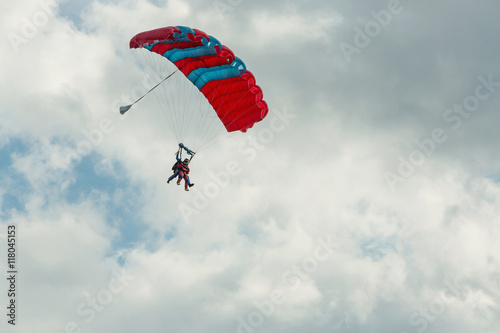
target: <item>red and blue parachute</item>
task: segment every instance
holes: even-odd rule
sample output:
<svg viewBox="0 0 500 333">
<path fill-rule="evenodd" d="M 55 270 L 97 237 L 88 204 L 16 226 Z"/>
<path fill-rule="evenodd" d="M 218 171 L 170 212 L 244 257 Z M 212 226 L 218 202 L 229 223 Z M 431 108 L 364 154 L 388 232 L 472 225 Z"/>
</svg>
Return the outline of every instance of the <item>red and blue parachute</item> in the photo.
<svg viewBox="0 0 500 333">
<path fill-rule="evenodd" d="M 130 40 L 130 48 L 140 50 L 139 60 L 144 66 L 145 72 L 150 71 L 148 75 L 156 82 L 160 82 L 159 78 L 173 76 L 161 84 L 156 94 L 169 123 L 179 142 L 186 141 L 185 137 L 191 130 L 201 135 L 197 139 L 199 143 L 198 149 L 207 144 L 218 135 L 220 125 L 214 122 L 214 118 L 223 125 L 227 132 L 240 131 L 244 132 L 267 115 L 268 107 L 263 98 L 263 91 L 256 83 L 254 75 L 246 69 L 245 63 L 229 49 L 215 38 L 197 29 L 181 26 L 171 26 L 139 33 Z M 204 98 L 204 103 L 199 100 L 200 92 Z"/>
</svg>

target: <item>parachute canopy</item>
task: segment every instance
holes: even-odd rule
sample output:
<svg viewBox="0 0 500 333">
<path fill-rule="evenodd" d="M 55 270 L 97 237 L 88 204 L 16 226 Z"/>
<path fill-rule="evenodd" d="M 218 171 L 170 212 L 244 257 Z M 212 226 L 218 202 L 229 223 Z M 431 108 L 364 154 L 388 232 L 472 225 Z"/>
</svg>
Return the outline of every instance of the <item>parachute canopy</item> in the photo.
<svg viewBox="0 0 500 333">
<path fill-rule="evenodd" d="M 192 88 L 180 88 L 166 96 L 160 96 L 159 100 L 164 100 L 167 111 L 175 113 L 167 115 L 168 120 L 176 127 L 191 121 L 198 121 L 197 131 L 208 132 L 217 125 L 209 123 L 205 124 L 205 118 L 217 116 L 227 132 L 240 131 L 244 132 L 265 117 L 268 112 L 268 107 L 263 98 L 262 90 L 256 83 L 254 75 L 246 69 L 244 62 L 236 56 L 227 46 L 223 45 L 215 38 L 200 30 L 182 26 L 171 26 L 139 33 L 130 40 L 130 49 L 142 49 L 155 55 L 154 62 L 147 56 L 145 62 L 155 71 L 166 70 L 157 63 L 169 62 L 175 65 L 184 78 L 183 80 L 194 86 L 204 97 L 211 107 L 210 110 L 201 110 L 189 111 L 187 101 L 175 104 L 171 100 L 182 95 L 180 98 L 191 99 L 192 95 L 183 95 L 183 91 Z M 180 132 L 179 142 L 185 139 Z M 193 113 L 187 117 L 183 115 L 189 112 Z M 170 84 L 169 80 L 161 85 Z M 157 77 L 165 74 L 156 73 Z"/>
</svg>

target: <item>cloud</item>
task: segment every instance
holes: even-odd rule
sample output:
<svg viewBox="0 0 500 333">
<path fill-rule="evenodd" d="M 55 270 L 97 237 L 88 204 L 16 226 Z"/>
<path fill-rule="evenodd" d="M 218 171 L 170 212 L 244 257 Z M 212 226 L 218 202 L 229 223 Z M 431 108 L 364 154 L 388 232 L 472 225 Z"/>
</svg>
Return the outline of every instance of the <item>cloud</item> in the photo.
<svg viewBox="0 0 500 333">
<path fill-rule="evenodd" d="M 221 14 L 211 1 L 180 1 L 60 3 L 47 13 L 36 0 L 14 4 L 0 14 L 5 40 L 0 68 L 1 228 L 15 223 L 19 231 L 19 327 L 27 331 L 62 332 L 72 327 L 99 333 L 117 329 L 123 332 L 172 330 L 177 332 L 254 331 L 293 332 L 313 331 L 436 332 L 493 332 L 498 325 L 498 209 L 498 150 L 495 145 L 498 96 L 495 92 L 455 130 L 442 116 L 474 94 L 480 77 L 500 80 L 495 42 L 497 3 L 401 1 L 403 10 L 348 63 L 339 45 L 353 42 L 357 31 L 374 19 L 372 12 L 388 9 L 388 1 L 247 2 L 225 1 L 232 9 Z M 272 112 L 246 134 L 236 134 L 198 153 L 192 162 L 190 176 L 195 185 L 189 193 L 167 182 L 177 145 L 154 98 L 146 98 L 124 117 L 117 112 L 143 84 L 145 77 L 128 47 L 128 40 L 139 31 L 177 24 L 197 27 L 218 37 L 240 55 L 255 75 Z M 401 163 L 415 156 L 435 128 L 443 128 L 448 138 L 416 164 L 391 190 L 385 173 L 400 175 Z M 8 33 L 20 35 L 25 41 L 12 48 Z M 335 244 L 330 251 L 319 251 L 320 241 Z M 27 35 L 31 23 L 37 28 Z M 186 206 L 193 213 L 186 219 Z"/>
</svg>

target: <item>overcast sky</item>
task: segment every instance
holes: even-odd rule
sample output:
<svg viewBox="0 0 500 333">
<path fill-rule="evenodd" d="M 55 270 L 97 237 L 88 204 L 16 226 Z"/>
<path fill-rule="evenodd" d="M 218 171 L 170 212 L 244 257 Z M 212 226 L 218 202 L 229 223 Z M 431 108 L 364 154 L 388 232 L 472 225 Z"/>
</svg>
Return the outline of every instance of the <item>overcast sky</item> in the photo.
<svg viewBox="0 0 500 333">
<path fill-rule="evenodd" d="M 303 0 L 272 1 L 220 0 L 0 1 L 0 28 L 3 42 L 0 51 L 0 276 L 7 276 L 7 226 L 16 226 L 16 297 L 8 297 L 9 281 L 0 279 L 1 332 L 106 332 L 251 333 L 255 332 L 496 333 L 500 324 L 500 155 L 498 127 L 500 120 L 499 1 L 431 0 Z M 128 47 L 130 38 L 142 31 L 176 24 L 201 29 L 230 47 L 255 75 L 270 109 L 268 116 L 246 133 L 236 133 L 200 152 L 191 164 L 192 191 L 166 183 L 178 144 L 152 95 L 144 99 L 124 118 L 117 111 L 143 88 L 144 75 Z M 16 327 L 10 325 L 7 306 L 12 298 L 16 303 Z"/>
</svg>

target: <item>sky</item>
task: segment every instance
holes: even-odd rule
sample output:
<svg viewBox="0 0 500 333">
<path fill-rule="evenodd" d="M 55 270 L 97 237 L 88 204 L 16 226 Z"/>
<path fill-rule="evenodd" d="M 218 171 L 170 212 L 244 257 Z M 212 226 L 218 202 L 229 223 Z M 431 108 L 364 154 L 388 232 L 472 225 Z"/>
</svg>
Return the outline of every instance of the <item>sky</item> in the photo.
<svg viewBox="0 0 500 333">
<path fill-rule="evenodd" d="M 454 0 L 319 0 L 255 1 L 235 0 L 116 0 L 110 1 L 28 0 L 20 2 L 0 0 L 0 29 L 3 41 L 0 51 L 0 272 L 1 332 L 102 332 L 313 333 L 356 332 L 385 333 L 496 333 L 500 324 L 500 154 L 498 129 L 500 102 L 499 2 Z M 245 133 L 221 134 L 221 140 L 198 153 L 191 163 L 191 179 L 196 185 L 188 192 L 167 182 L 178 144 L 155 98 L 150 94 L 123 117 L 117 109 L 129 103 L 145 88 L 145 76 L 129 47 L 129 40 L 138 32 L 175 25 L 194 27 L 214 36 L 234 51 L 254 74 L 269 106 L 268 116 Z M 9 252 L 16 254 L 13 268 L 8 266 Z"/>
</svg>

